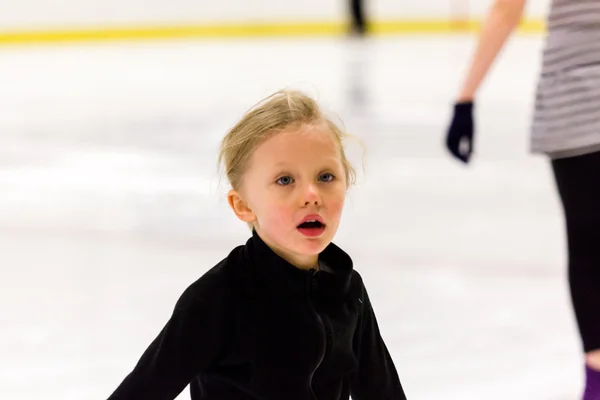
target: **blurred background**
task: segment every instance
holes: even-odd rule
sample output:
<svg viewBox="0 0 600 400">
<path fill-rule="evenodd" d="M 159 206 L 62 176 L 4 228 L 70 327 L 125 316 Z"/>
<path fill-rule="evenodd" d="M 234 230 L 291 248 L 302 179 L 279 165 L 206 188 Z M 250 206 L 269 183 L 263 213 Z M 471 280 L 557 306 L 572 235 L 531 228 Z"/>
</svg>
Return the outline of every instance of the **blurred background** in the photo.
<svg viewBox="0 0 600 400">
<path fill-rule="evenodd" d="M 548 0 L 530 0 L 521 30 L 508 44 L 482 89 L 477 104 L 477 156 L 468 169 L 450 159 L 442 145 L 453 102 L 472 52 L 478 24 L 491 2 L 466 0 L 303 0 L 223 0 L 216 2 L 184 0 L 24 0 L 0 2 L 0 398 L 8 400 L 106 399 L 129 372 L 168 319 L 176 301 L 185 288 L 249 237 L 249 231 L 229 210 L 225 196 L 227 185 L 216 165 L 219 140 L 250 106 L 278 89 L 291 86 L 313 95 L 367 145 L 363 170 L 360 147 L 350 143 L 349 151 L 360 174 L 358 185 L 351 190 L 336 242 L 351 254 L 370 291 L 381 328 L 410 400 L 451 399 L 576 399 L 583 381 L 579 346 L 567 292 L 562 215 L 546 159 L 529 155 L 529 127 Z M 187 390 L 178 398 L 189 399 Z"/>
</svg>

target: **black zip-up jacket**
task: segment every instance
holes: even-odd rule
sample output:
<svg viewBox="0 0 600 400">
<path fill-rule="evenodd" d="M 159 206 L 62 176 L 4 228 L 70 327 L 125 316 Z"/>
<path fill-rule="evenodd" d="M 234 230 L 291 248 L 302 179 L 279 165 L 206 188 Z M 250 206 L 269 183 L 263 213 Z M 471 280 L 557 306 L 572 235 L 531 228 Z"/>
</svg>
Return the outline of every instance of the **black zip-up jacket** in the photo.
<svg viewBox="0 0 600 400">
<path fill-rule="evenodd" d="M 382 339 L 370 301 L 359 274 L 353 270 L 351 257 L 332 243 L 319 255 L 319 261 L 327 265 L 328 269 L 307 271 L 296 268 L 277 255 L 254 233 L 245 245 L 237 247 L 223 260 L 186 289 L 178 301 L 171 317 L 158 336 L 149 346 L 135 367 L 108 400 L 173 400 L 190 383 L 191 400 L 347 400 L 351 394 L 353 400 L 402 400 L 406 398 L 391 357 Z"/>
</svg>

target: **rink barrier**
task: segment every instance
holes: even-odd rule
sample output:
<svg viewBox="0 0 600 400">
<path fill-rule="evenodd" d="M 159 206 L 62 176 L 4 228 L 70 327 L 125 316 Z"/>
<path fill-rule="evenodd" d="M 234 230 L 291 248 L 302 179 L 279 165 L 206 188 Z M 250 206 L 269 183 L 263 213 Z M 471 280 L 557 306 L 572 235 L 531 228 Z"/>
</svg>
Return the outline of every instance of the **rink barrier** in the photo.
<svg viewBox="0 0 600 400">
<path fill-rule="evenodd" d="M 48 43 L 125 41 L 209 38 L 282 37 L 344 36 L 348 31 L 347 23 L 323 22 L 294 23 L 251 23 L 207 25 L 168 25 L 112 27 L 69 29 L 14 31 L 0 31 L 0 45 L 42 44 Z M 376 21 L 369 24 L 373 35 L 446 34 L 476 33 L 479 29 L 481 22 L 467 20 L 400 20 L 396 21 Z M 544 20 L 523 20 L 519 27 L 519 32 L 529 34 L 539 34 L 545 31 Z"/>
</svg>

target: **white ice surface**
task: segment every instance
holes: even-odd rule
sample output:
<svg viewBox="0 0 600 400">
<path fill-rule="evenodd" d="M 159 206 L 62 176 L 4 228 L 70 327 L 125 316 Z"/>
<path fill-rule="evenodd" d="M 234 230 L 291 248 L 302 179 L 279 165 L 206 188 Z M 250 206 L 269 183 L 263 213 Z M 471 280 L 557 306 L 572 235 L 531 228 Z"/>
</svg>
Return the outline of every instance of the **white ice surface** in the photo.
<svg viewBox="0 0 600 400">
<path fill-rule="evenodd" d="M 0 400 L 89 400 L 106 398 L 122 380 L 163 325 L 183 289 L 248 237 L 249 231 L 228 209 L 216 165 L 218 140 L 249 106 L 278 88 L 290 86 L 308 90 L 367 144 L 365 169 L 350 195 L 336 242 L 351 254 L 368 287 L 385 337 L 410 400 L 576 400 L 582 383 L 582 361 L 566 283 L 565 250 L 561 211 L 547 159 L 528 154 L 528 131 L 542 41 L 539 37 L 519 37 L 510 42 L 484 86 L 477 103 L 478 155 L 468 169 L 449 159 L 441 145 L 453 102 L 474 43 L 469 37 L 412 37 L 377 39 L 358 44 L 341 40 L 265 40 L 91 45 L 0 49 Z M 357 145 L 349 149 L 360 172 L 361 160 Z M 179 398 L 190 398 L 187 389 Z"/>
</svg>

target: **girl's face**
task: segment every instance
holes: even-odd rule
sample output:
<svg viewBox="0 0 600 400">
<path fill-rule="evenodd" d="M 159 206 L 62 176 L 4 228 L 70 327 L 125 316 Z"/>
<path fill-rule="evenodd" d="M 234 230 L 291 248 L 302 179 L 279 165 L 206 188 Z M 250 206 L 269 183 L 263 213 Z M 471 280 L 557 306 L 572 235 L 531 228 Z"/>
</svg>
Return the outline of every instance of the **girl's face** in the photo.
<svg viewBox="0 0 600 400">
<path fill-rule="evenodd" d="M 239 192 L 231 191 L 229 195 L 230 204 L 240 219 L 253 223 L 258 234 L 275 252 L 294 265 L 300 268 L 315 268 L 317 264 L 318 254 L 330 244 L 338 228 L 344 203 L 347 186 L 339 145 L 334 136 L 325 125 L 311 125 L 284 131 L 271 137 L 256 148 L 250 160 L 249 167 L 244 174 L 242 187 Z"/>
</svg>

